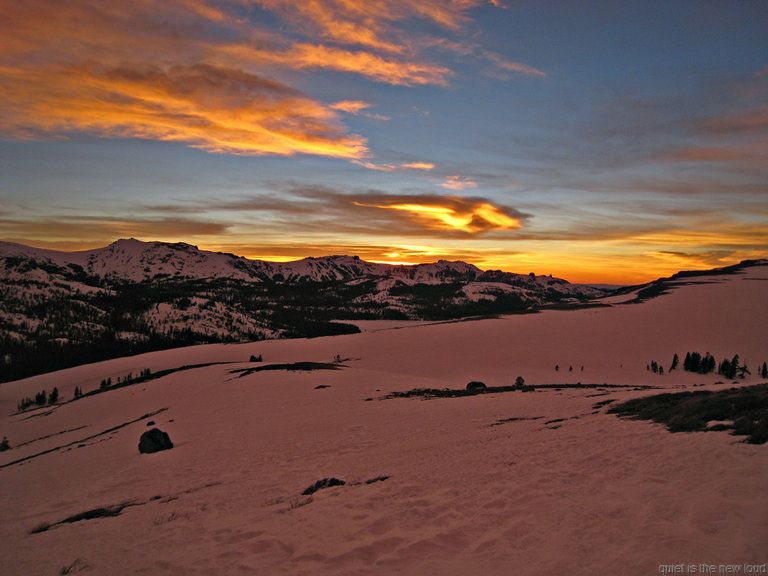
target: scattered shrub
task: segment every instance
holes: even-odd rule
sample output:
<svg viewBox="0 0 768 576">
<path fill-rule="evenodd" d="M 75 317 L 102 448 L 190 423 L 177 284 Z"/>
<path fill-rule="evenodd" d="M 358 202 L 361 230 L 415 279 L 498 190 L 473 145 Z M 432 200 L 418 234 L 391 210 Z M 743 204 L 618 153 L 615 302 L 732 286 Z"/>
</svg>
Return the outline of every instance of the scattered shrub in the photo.
<svg viewBox="0 0 768 576">
<path fill-rule="evenodd" d="M 62 567 L 60 571 L 60 575 L 63 576 L 77 572 L 85 571 L 90 570 L 90 566 L 78 558 L 68 566 Z"/>
<path fill-rule="evenodd" d="M 386 475 L 382 475 L 374 478 L 369 479 L 365 481 L 365 484 L 369 485 L 378 482 L 384 481 L 390 478 Z"/>
<path fill-rule="evenodd" d="M 30 529 L 30 534 L 36 534 L 41 533 L 46 531 L 51 527 L 49 523 L 45 522 L 42 522 L 38 524 L 31 530 Z"/>
</svg>

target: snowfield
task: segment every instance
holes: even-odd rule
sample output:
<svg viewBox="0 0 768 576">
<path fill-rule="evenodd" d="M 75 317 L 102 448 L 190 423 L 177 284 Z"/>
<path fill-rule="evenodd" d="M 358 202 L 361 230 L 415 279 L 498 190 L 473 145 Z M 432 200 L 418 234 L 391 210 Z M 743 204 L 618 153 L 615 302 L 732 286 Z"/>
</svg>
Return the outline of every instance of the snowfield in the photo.
<svg viewBox="0 0 768 576">
<path fill-rule="evenodd" d="M 716 389 L 760 383 L 759 368 L 768 356 L 768 266 L 762 265 L 734 274 L 675 279 L 672 291 L 643 302 L 586 308 L 474 321 L 434 323 L 361 322 L 363 333 L 325 338 L 190 347 L 101 362 L 0 385 L 0 431 L 12 448 L 0 453 L 0 574 L 11 576 L 72 574 L 127 575 L 371 575 L 651 575 L 679 564 L 762 564 L 768 561 L 768 445 L 751 445 L 725 432 L 670 433 L 661 425 L 608 415 L 609 402 L 667 391 Z M 471 380 L 494 386 L 512 385 L 519 375 L 530 385 L 561 384 L 617 385 L 622 387 L 549 388 L 457 398 L 384 398 L 388 393 L 419 388 L 462 388 Z M 718 360 L 738 355 L 752 373 L 734 383 L 719 376 L 668 370 L 675 352 L 682 359 L 687 351 L 711 352 Z M 154 426 L 170 434 L 174 449 L 150 454 L 138 453 L 139 436 Z M 90 396 L 103 379 L 135 376 L 146 369 L 166 375 Z M 56 386 L 61 402 L 17 413 L 19 399 Z M 326 363 L 314 370 L 241 370 L 299 362 Z M 325 477 L 346 482 L 305 496 L 304 490 Z M 646 370 L 652 360 L 665 368 L 663 376 Z M 76 386 L 87 396 L 71 402 Z M 251 354 L 264 357 L 262 363 L 248 362 Z"/>
</svg>

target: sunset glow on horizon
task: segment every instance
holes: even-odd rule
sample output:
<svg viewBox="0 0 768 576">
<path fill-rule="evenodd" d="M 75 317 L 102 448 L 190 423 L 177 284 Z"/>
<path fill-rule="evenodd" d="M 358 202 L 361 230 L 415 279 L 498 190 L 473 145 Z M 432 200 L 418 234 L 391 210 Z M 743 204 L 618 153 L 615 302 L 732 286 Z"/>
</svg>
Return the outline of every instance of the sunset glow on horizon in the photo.
<svg viewBox="0 0 768 576">
<path fill-rule="evenodd" d="M 484 269 L 555 275 L 574 282 L 640 283 L 686 269 L 706 269 L 768 255 L 768 2 L 707 0 L 546 2 L 502 0 L 139 0 L 40 0 L 30 3 L 0 1 L 0 240 L 65 251 L 102 247 L 120 238 L 182 242 L 253 258 L 282 261 L 341 253 L 396 265 L 462 259 Z"/>
</svg>

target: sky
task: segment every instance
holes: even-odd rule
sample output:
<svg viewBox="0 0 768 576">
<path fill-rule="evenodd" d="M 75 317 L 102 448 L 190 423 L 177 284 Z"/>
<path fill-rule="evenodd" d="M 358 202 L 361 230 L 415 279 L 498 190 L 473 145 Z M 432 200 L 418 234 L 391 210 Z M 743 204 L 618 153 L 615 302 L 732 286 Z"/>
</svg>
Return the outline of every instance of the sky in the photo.
<svg viewBox="0 0 768 576">
<path fill-rule="evenodd" d="M 0 1 L 0 240 L 59 250 L 82 250 L 104 246 L 120 238 L 181 242 L 267 261 L 346 253 L 371 261 L 401 263 L 465 260 L 485 269 L 554 275 L 576 282 L 639 283 L 682 270 L 710 268 L 768 255 L 768 2 L 762 0 L 69 0 Z"/>
</svg>

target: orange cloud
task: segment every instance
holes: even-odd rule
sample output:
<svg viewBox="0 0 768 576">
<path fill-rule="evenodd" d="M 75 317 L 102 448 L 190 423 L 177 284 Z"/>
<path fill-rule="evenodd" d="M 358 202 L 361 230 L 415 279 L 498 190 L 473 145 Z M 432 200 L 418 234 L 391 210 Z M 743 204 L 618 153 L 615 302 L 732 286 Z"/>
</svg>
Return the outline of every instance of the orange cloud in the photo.
<svg viewBox="0 0 768 576">
<path fill-rule="evenodd" d="M 355 159 L 370 157 L 365 138 L 350 133 L 341 123 L 337 112 L 358 113 L 365 109 L 325 105 L 268 77 L 278 67 L 309 72 L 327 70 L 347 72 L 394 85 L 445 85 L 452 74 L 450 68 L 423 60 L 423 49 L 435 43 L 425 36 L 415 37 L 403 24 L 420 19 L 448 31 L 457 31 L 468 19 L 468 12 L 487 0 L 305 0 L 142 0 L 134 3 L 117 0 L 37 0 L 31 3 L 1 3 L 0 10 L 0 129 L 3 135 L 18 138 L 60 137 L 80 130 L 107 137 L 134 137 L 180 142 L 212 152 L 253 155 L 305 153 Z M 271 27 L 242 15 L 259 13 L 254 6 L 270 12 L 286 27 Z"/>
<path fill-rule="evenodd" d="M 485 0 L 367 0 L 363 2 L 356 0 L 306 0 L 299 2 L 292 0 L 258 0 L 259 4 L 266 8 L 280 13 L 295 25 L 302 27 L 309 33 L 339 44 L 357 45 L 393 53 L 402 53 L 409 39 L 403 35 L 395 41 L 391 37 L 396 36 L 392 26 L 397 22 L 413 18 L 423 19 L 448 29 L 457 29 L 467 19 L 466 12 L 475 7 L 489 3 Z M 490 3 L 497 5 L 496 0 Z"/>
<path fill-rule="evenodd" d="M 367 204 L 355 202 L 355 205 L 404 212 L 408 218 L 430 229 L 456 231 L 474 234 L 491 230 L 508 230 L 520 228 L 522 223 L 523 214 L 513 214 L 510 210 L 499 207 L 484 199 L 465 199 L 453 197 L 444 198 L 438 197 L 403 197 L 401 201 L 396 197 L 391 197 L 388 202 L 377 204 Z"/>
<path fill-rule="evenodd" d="M 371 107 L 372 105 L 368 103 L 360 101 L 345 100 L 330 105 L 329 107 L 334 110 L 340 111 L 351 114 L 358 114 L 362 111 L 366 109 Z"/>
<path fill-rule="evenodd" d="M 432 64 L 421 63 L 398 57 L 384 56 L 365 50 L 354 50 L 317 44 L 299 43 L 286 50 L 262 49 L 239 45 L 221 47 L 218 51 L 224 54 L 235 55 L 250 63 L 276 65 L 301 70 L 331 70 L 359 74 L 380 82 L 396 85 L 425 85 L 429 84 L 446 85 L 448 77 L 452 74 L 448 68 Z"/>
<path fill-rule="evenodd" d="M 477 188 L 477 183 L 469 178 L 458 175 L 449 175 L 443 183 L 441 183 L 441 186 L 448 189 L 458 191 Z"/>
<path fill-rule="evenodd" d="M 441 66 L 389 59 L 367 51 L 354 51 L 321 45 L 298 44 L 285 56 L 296 68 L 327 69 L 361 74 L 379 81 L 395 85 L 445 84 L 447 76 L 451 74 L 450 70 Z"/>
<path fill-rule="evenodd" d="M 434 163 L 422 162 L 413 162 L 409 163 L 401 164 L 401 168 L 405 169 L 424 170 L 429 171 L 434 169 L 435 167 Z"/>
<path fill-rule="evenodd" d="M 307 153 L 349 158 L 361 158 L 369 155 L 363 137 L 346 134 L 337 122 L 335 112 L 292 89 L 276 82 L 238 70 L 199 64 L 162 67 L 149 65 L 113 67 L 86 65 L 78 67 L 58 67 L 36 74 L 18 70 L 2 70 L 3 75 L 13 81 L 0 84 L 0 105 L 8 114 L 0 129 L 17 136 L 88 131 L 105 136 L 137 137 L 180 142 L 212 152 L 252 155 Z"/>
<path fill-rule="evenodd" d="M 369 169 L 378 171 L 389 172 L 404 170 L 418 170 L 429 171 L 434 169 L 435 165 L 427 162 L 413 162 L 394 165 L 392 164 L 377 164 L 373 162 L 356 160 L 353 160 L 354 163 Z"/>
</svg>

